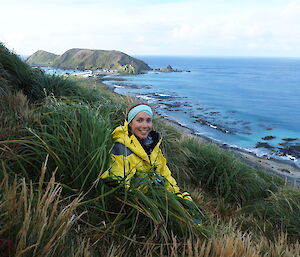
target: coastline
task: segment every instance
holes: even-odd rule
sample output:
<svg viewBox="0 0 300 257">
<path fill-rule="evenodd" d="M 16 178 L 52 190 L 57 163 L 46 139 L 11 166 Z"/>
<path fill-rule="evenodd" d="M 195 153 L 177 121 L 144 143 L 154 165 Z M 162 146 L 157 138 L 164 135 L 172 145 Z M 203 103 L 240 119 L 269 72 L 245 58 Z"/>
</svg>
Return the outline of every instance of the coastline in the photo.
<svg viewBox="0 0 300 257">
<path fill-rule="evenodd" d="M 189 128 L 183 126 L 176 121 L 162 116 L 158 114 L 162 119 L 166 120 L 169 124 L 173 126 L 186 136 L 195 138 L 204 143 L 211 143 L 218 146 L 223 150 L 232 153 L 236 157 L 240 159 L 241 161 L 254 168 L 265 172 L 271 174 L 276 175 L 280 177 L 286 181 L 286 183 L 292 186 L 300 188 L 300 169 L 294 164 L 289 162 L 268 157 L 260 157 L 248 151 L 237 148 L 233 148 L 210 139 L 195 133 Z"/>
<path fill-rule="evenodd" d="M 300 188 L 300 168 L 298 167 L 290 161 L 286 161 L 268 157 L 266 156 L 260 157 L 251 152 L 238 148 L 234 148 L 198 134 L 197 134 L 191 129 L 182 125 L 177 121 L 164 116 L 156 112 L 157 115 L 161 118 L 184 134 L 184 136 L 197 138 L 200 142 L 207 143 L 211 143 L 218 146 L 223 150 L 231 153 L 243 162 L 252 167 L 270 174 L 276 175 L 280 177 L 286 181 L 286 183 L 292 186 Z M 115 86 L 105 83 L 105 78 L 98 80 L 105 85 L 111 91 L 117 94 L 119 94 L 115 92 Z"/>
</svg>

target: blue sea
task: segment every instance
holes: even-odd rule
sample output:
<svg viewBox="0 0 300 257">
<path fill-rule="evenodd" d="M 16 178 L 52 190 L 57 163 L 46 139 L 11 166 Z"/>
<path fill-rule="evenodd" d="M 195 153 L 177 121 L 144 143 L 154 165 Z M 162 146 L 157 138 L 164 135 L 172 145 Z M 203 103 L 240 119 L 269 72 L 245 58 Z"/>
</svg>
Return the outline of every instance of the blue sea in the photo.
<svg viewBox="0 0 300 257">
<path fill-rule="evenodd" d="M 147 56 L 136 56 L 154 69 L 162 68 L 171 65 L 173 69 L 183 70 L 180 72 L 174 72 L 168 73 L 152 71 L 144 74 L 137 75 L 115 76 L 118 80 L 122 77 L 123 81 L 105 81 L 105 83 L 112 85 L 116 93 L 135 96 L 153 105 L 158 113 L 192 130 L 193 133 L 210 139 L 225 146 L 242 149 L 253 153 L 259 156 L 267 156 L 291 162 L 299 166 L 300 150 L 300 59 L 294 58 L 223 58 Z"/>
</svg>

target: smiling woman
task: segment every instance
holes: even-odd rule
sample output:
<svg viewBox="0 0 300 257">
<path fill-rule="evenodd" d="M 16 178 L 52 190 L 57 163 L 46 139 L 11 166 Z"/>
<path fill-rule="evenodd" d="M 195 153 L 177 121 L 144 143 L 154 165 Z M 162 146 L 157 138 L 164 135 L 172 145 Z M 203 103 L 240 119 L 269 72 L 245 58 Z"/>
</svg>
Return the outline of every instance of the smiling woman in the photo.
<svg viewBox="0 0 300 257">
<path fill-rule="evenodd" d="M 153 112 L 150 106 L 146 104 L 138 104 L 130 109 L 128 113 L 127 120 L 125 120 L 124 125 L 118 127 L 113 131 L 112 135 L 115 142 L 111 153 L 112 159 L 111 168 L 101 175 L 101 178 L 106 180 L 120 183 L 124 183 L 126 189 L 130 189 L 130 187 L 136 187 L 140 189 L 145 189 L 145 185 L 149 183 L 158 184 L 165 187 L 168 191 L 173 193 L 188 200 L 192 200 L 188 192 L 181 193 L 175 179 L 172 177 L 165 158 L 160 148 L 160 146 L 162 139 L 160 134 L 153 130 L 152 120 L 153 118 Z"/>
<path fill-rule="evenodd" d="M 135 135 L 138 139 L 143 140 L 147 138 L 149 134 L 153 127 L 152 121 L 153 115 L 153 113 L 151 109 L 148 105 L 141 104 L 131 108 L 128 114 L 128 118 L 129 126 L 131 133 Z"/>
</svg>

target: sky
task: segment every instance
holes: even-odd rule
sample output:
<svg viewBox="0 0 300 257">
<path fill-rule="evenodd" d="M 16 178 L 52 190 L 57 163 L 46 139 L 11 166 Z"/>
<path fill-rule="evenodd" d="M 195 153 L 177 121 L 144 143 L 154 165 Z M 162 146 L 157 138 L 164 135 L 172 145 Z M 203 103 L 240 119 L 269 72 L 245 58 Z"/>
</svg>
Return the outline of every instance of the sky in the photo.
<svg viewBox="0 0 300 257">
<path fill-rule="evenodd" d="M 122 51 L 130 55 L 161 55 L 216 56 L 283 57 L 300 57 L 300 0 L 25 0 L 0 0 L 0 41 L 8 48 L 18 54 L 25 55 L 30 55 L 40 49 L 57 54 L 61 54 L 72 48 L 81 48 Z"/>
</svg>

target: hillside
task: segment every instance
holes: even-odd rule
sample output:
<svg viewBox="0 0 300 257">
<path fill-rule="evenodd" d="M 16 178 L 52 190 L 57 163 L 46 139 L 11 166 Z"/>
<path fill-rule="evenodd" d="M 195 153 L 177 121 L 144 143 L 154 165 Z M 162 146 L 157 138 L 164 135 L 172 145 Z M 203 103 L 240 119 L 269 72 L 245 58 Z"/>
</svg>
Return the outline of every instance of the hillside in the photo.
<svg viewBox="0 0 300 257">
<path fill-rule="evenodd" d="M 27 63 L 32 66 L 52 66 L 54 61 L 59 55 L 54 54 L 46 51 L 40 50 L 39 50 L 32 55 L 26 60 Z"/>
<path fill-rule="evenodd" d="M 39 50 L 28 58 L 26 62 L 31 65 L 40 66 L 46 66 L 44 65 L 65 69 L 96 70 L 98 69 L 115 70 L 122 73 L 131 73 L 135 74 L 152 69 L 144 62 L 119 51 L 111 50 L 113 51 L 103 50 L 79 49 L 74 48 L 67 51 L 63 54 L 59 56 L 54 54 Z"/>
<path fill-rule="evenodd" d="M 167 191 L 163 180 L 144 179 L 139 185 L 139 177 L 133 177 L 130 190 L 126 190 L 128 180 L 112 181 L 98 178 L 111 167 L 111 152 L 113 144 L 111 132 L 124 121 L 127 108 L 135 103 L 134 99 L 116 94 L 96 80 L 50 75 L 31 67 L 0 43 L 0 212 L 0 256 L 36 257 L 71 256 L 96 257 L 132 257 L 136 256 L 155 257 L 176 257 L 180 256 L 203 257 L 252 257 L 256 256 L 281 257 L 299 257 L 300 247 L 300 191 L 288 186 L 279 178 L 252 168 L 216 146 L 204 143 L 179 131 L 164 120 L 156 116 L 154 120 L 155 128 L 163 134 L 162 148 L 172 174 L 182 189 L 190 191 L 194 201 L 185 200 Z M 149 169 L 149 179 L 153 173 Z"/>
</svg>

